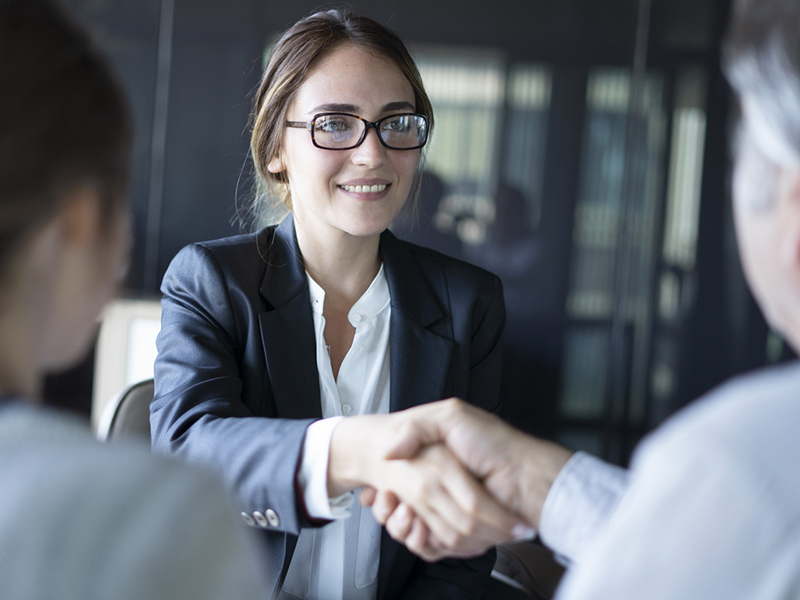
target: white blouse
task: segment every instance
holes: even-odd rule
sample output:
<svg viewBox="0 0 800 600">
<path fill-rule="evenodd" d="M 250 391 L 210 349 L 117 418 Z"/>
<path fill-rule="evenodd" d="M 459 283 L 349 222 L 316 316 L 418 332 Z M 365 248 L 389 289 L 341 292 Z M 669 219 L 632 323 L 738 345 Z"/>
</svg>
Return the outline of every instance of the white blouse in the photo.
<svg viewBox="0 0 800 600">
<path fill-rule="evenodd" d="M 330 442 L 334 427 L 341 418 L 352 415 L 390 412 L 390 367 L 389 338 L 391 310 L 389 289 L 382 265 L 371 285 L 353 306 L 347 317 L 355 329 L 353 342 L 339 369 L 338 378 L 334 378 L 324 335 L 325 323 L 323 313 L 325 291 L 307 274 L 315 328 L 317 358 L 323 420 L 313 423 L 307 430 L 298 480 L 309 517 L 334 520 L 322 528 L 308 528 L 301 531 L 282 590 L 282 596 L 326 600 L 371 600 L 376 597 L 381 535 L 381 529 L 370 511 L 353 502 L 353 492 L 331 500 L 327 493 L 327 474 Z"/>
</svg>

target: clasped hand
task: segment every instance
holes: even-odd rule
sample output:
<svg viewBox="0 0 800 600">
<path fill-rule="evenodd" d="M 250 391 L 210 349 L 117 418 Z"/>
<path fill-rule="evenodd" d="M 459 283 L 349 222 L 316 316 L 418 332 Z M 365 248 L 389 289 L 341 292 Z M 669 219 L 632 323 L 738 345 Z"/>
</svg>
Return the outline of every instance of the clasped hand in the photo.
<svg viewBox="0 0 800 600">
<path fill-rule="evenodd" d="M 495 544 L 530 537 L 538 523 L 541 506 L 552 481 L 571 453 L 556 445 L 529 437 L 501 422 L 497 417 L 456 399 L 450 399 L 387 415 L 365 415 L 342 420 L 333 433 L 328 475 L 329 495 L 334 496 L 364 486 L 360 499 L 365 506 L 371 506 L 375 517 L 392 537 L 426 560 L 433 561 L 448 556 L 465 557 L 479 555 Z M 532 453 L 529 461 L 519 459 L 527 453 Z"/>
</svg>

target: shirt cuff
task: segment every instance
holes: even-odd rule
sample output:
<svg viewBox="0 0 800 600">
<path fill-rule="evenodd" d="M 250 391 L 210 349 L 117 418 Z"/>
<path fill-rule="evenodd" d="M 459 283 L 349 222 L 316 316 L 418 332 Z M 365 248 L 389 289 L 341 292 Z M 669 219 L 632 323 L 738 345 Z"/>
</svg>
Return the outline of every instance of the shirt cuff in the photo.
<svg viewBox="0 0 800 600">
<path fill-rule="evenodd" d="M 628 485 L 628 470 L 612 465 L 584 452 L 576 452 L 560 471 L 543 504 L 539 533 L 542 540 L 564 563 L 578 562 L 581 551 L 606 524 Z"/>
<path fill-rule="evenodd" d="M 303 445 L 303 454 L 297 479 L 302 492 L 307 514 L 310 518 L 317 519 L 333 520 L 348 517 L 350 513 L 349 509 L 355 495 L 351 492 L 332 499 L 328 497 L 327 486 L 327 478 L 331 438 L 335 427 L 343 417 L 333 417 L 313 422 L 307 429 Z"/>
</svg>

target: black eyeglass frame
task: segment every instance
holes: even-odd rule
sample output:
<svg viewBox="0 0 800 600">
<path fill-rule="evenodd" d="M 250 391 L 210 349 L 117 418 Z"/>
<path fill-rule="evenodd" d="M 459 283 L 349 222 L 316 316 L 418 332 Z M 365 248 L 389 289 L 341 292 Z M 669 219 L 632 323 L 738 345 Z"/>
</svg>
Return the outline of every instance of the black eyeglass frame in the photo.
<svg viewBox="0 0 800 600">
<path fill-rule="evenodd" d="M 424 115 L 416 113 L 402 113 L 390 115 L 382 118 L 374 122 L 371 122 L 359 116 L 348 113 L 338 112 L 328 112 L 315 114 L 310 121 L 286 121 L 284 126 L 292 128 L 301 128 L 306 129 L 310 132 L 313 146 L 322 149 L 336 151 L 350 150 L 357 147 L 362 144 L 371 128 L 375 128 L 378 139 L 384 147 L 394 150 L 413 150 L 422 148 L 427 144 L 429 131 L 429 119 Z M 330 116 L 345 116 L 355 118 L 366 124 L 361 136 L 356 143 L 350 146 L 339 148 L 331 148 L 319 145 L 315 139 L 314 128 L 315 121 L 319 118 Z M 380 124 L 387 120 L 405 116 L 410 116 L 422 118 L 425 124 L 425 138 L 422 144 L 416 146 L 399 148 L 387 144 L 381 135 Z"/>
</svg>

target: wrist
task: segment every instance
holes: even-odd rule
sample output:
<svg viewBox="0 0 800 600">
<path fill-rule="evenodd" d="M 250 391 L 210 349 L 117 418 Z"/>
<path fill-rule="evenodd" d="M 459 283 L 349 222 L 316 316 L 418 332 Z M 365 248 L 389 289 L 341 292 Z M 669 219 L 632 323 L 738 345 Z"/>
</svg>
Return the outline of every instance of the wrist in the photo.
<svg viewBox="0 0 800 600">
<path fill-rule="evenodd" d="M 519 440 L 516 456 L 521 457 L 521 467 L 518 482 L 519 513 L 535 528 L 539 529 L 543 505 L 552 486 L 562 469 L 575 452 L 552 442 L 526 436 L 522 436 Z"/>
<path fill-rule="evenodd" d="M 330 497 L 337 497 L 370 483 L 369 470 L 371 452 L 368 438 L 363 435 L 365 429 L 364 420 L 370 418 L 365 416 L 355 416 L 342 419 L 336 426 L 331 437 L 328 467 L 328 493 Z"/>
</svg>

